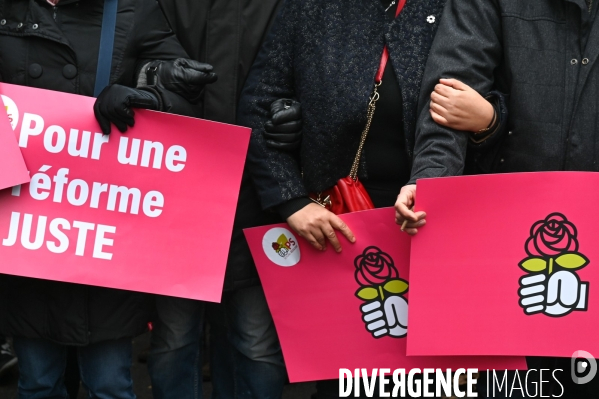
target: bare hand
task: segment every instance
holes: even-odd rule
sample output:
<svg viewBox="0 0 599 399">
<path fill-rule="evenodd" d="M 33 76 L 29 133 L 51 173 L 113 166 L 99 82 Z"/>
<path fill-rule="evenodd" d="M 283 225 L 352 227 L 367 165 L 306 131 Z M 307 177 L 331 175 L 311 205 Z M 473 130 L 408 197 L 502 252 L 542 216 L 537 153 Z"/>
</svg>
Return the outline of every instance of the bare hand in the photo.
<svg viewBox="0 0 599 399">
<path fill-rule="evenodd" d="M 350 242 L 355 243 L 355 238 L 352 232 L 346 224 L 336 215 L 324 208 L 316 204 L 310 204 L 288 217 L 287 222 L 291 228 L 308 241 L 317 249 L 322 251 L 326 250 L 326 240 L 328 239 L 337 253 L 342 251 L 341 245 L 336 235 L 335 230 L 341 232 Z"/>
<path fill-rule="evenodd" d="M 416 197 L 416 185 L 405 185 L 401 190 L 395 205 L 395 220 L 398 225 L 402 225 L 407 220 L 406 228 L 403 230 L 411 235 L 415 235 L 418 231 L 417 228 L 425 225 L 426 221 L 426 213 L 421 211 L 417 212 L 413 212 L 412 209 L 415 203 Z"/>
<path fill-rule="evenodd" d="M 495 111 L 492 105 L 476 91 L 467 85 L 455 79 L 440 79 L 431 95 L 430 112 L 432 117 L 435 122 L 443 126 L 462 131 L 472 132 L 476 133 L 483 129 L 488 128 L 493 119 Z"/>
</svg>

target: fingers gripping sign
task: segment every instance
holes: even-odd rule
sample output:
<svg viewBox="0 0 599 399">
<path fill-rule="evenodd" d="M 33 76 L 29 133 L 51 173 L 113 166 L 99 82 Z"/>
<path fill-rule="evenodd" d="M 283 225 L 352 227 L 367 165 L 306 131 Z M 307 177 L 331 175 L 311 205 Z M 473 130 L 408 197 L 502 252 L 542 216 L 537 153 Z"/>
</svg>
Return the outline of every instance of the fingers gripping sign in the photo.
<svg viewBox="0 0 599 399">
<path fill-rule="evenodd" d="M 301 236 L 311 243 L 315 248 L 322 251 L 326 250 L 326 241 L 328 240 L 336 252 L 341 252 L 342 248 L 338 237 L 337 232 L 341 233 L 346 239 L 352 243 L 356 241 L 354 234 L 344 222 L 337 216 L 323 207 L 313 203 L 308 205 L 291 215 L 287 220 L 289 226 Z"/>
<path fill-rule="evenodd" d="M 417 234 L 418 228 L 424 226 L 426 223 L 426 213 L 421 211 L 417 212 L 413 211 L 416 199 L 416 184 L 412 185 L 407 185 L 402 188 L 395 204 L 395 220 L 397 224 L 401 226 L 401 230 L 406 232 L 411 235 Z"/>
</svg>

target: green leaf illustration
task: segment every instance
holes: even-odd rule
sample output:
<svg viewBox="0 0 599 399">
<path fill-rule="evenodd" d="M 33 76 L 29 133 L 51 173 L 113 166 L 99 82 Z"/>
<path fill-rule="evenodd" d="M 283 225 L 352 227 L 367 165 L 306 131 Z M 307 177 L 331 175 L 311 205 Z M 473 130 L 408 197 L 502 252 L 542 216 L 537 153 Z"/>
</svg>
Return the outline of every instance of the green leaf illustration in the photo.
<svg viewBox="0 0 599 399">
<path fill-rule="evenodd" d="M 577 253 L 566 253 L 556 258 L 555 262 L 560 266 L 567 269 L 577 269 L 586 266 L 589 262 L 588 258 L 581 254 Z"/>
<path fill-rule="evenodd" d="M 385 291 L 396 294 L 401 294 L 407 291 L 408 289 L 408 283 L 402 280 L 392 280 L 386 283 L 385 283 L 383 287 Z"/>
<path fill-rule="evenodd" d="M 547 267 L 547 261 L 542 258 L 530 257 L 532 258 L 527 258 L 520 262 L 519 266 L 526 271 L 534 273 L 535 272 L 539 272 L 545 270 Z"/>
<path fill-rule="evenodd" d="M 376 288 L 370 287 L 365 287 L 357 291 L 356 295 L 360 298 L 364 300 L 370 300 L 374 299 L 378 297 L 378 292 Z"/>
</svg>

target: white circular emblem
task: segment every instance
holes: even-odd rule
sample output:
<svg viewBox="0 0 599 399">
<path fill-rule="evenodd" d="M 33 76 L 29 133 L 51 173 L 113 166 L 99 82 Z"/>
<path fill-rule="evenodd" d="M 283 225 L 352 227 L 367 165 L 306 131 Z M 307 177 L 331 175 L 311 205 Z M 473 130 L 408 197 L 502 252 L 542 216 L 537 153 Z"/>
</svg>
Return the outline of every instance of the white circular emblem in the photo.
<svg viewBox="0 0 599 399">
<path fill-rule="evenodd" d="M 287 267 L 293 266 L 299 263 L 300 259 L 300 253 L 299 242 L 294 234 L 286 228 L 272 228 L 264 235 L 262 244 L 266 255 L 272 262 L 280 266 Z"/>
<path fill-rule="evenodd" d="M 15 130 L 19 121 L 19 113 L 18 108 L 16 104 L 13 100 L 8 97 L 4 95 L 0 95 L 0 97 L 4 105 L 4 108 L 7 113 L 13 130 Z"/>
<path fill-rule="evenodd" d="M 433 15 L 431 15 L 427 17 L 427 21 L 430 25 L 431 24 L 435 23 L 436 19 L 437 18 Z"/>
</svg>

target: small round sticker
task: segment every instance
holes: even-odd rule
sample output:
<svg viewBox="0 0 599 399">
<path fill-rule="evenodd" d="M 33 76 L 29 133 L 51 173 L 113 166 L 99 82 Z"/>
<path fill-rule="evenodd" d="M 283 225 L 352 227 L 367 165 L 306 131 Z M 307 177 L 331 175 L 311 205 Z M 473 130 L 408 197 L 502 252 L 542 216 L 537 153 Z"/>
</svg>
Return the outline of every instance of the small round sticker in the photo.
<svg viewBox="0 0 599 399">
<path fill-rule="evenodd" d="M 4 95 L 0 95 L 0 97 L 4 105 L 4 108 L 8 115 L 13 130 L 15 130 L 19 121 L 19 112 L 16 103 L 10 98 Z"/>
<path fill-rule="evenodd" d="M 284 267 L 294 266 L 299 263 L 301 255 L 300 254 L 299 242 L 294 234 L 286 228 L 271 228 L 263 237 L 263 248 L 269 260 L 278 265 Z"/>
<path fill-rule="evenodd" d="M 437 18 L 433 15 L 431 15 L 427 17 L 427 21 L 430 25 L 431 24 L 435 23 L 436 19 Z"/>
</svg>

